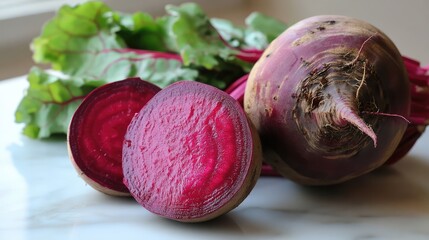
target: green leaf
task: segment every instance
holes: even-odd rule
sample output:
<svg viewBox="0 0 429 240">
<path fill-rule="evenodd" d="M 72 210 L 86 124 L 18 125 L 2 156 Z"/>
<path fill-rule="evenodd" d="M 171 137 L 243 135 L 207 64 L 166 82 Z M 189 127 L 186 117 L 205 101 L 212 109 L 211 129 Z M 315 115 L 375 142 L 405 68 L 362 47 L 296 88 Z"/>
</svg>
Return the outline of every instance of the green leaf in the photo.
<svg viewBox="0 0 429 240">
<path fill-rule="evenodd" d="M 139 76 L 148 81 L 152 81 L 162 87 L 184 78 L 191 80 L 195 79 L 197 74 L 193 71 L 182 69 L 181 59 L 174 55 L 159 57 L 156 53 L 131 49 L 126 44 L 134 36 L 144 36 L 148 39 L 154 39 L 158 43 L 163 41 L 157 40 L 162 37 L 162 29 L 152 17 L 145 13 L 137 13 L 130 15 L 113 12 L 103 2 L 88 2 L 74 7 L 65 6 L 60 9 L 57 15 L 46 24 L 40 36 L 33 41 L 34 58 L 36 62 L 52 64 L 53 69 L 58 70 L 69 76 L 88 79 L 97 79 L 107 82 L 117 81 L 130 77 Z M 135 43 L 140 47 L 148 45 L 157 48 L 153 41 Z M 128 37 L 125 41 L 122 37 Z"/>
<path fill-rule="evenodd" d="M 211 18 L 210 21 L 211 23 L 219 33 L 225 41 L 229 43 L 232 47 L 236 47 L 238 48 L 242 46 L 244 42 L 243 41 L 245 33 L 245 32 L 244 28 L 236 26 L 230 21 L 225 19 L 215 18 Z"/>
<path fill-rule="evenodd" d="M 176 59 L 158 58 L 155 57 L 153 58 L 148 57 L 134 62 L 135 70 L 135 75 L 138 76 L 155 84 L 162 88 L 167 86 L 175 82 L 182 80 L 195 80 L 199 74 L 195 70 L 187 68 L 183 68 L 181 61 Z"/>
<path fill-rule="evenodd" d="M 76 81 L 59 77 L 53 74 L 48 73 L 36 67 L 29 72 L 28 79 L 30 85 L 25 96 L 19 104 L 15 113 L 15 121 L 19 123 L 25 123 L 26 125 L 23 131 L 24 134 L 32 138 L 45 138 L 58 133 L 66 133 L 69 122 L 74 112 L 86 94 L 99 85 L 92 81 L 87 81 L 83 79 L 76 79 Z"/>
<path fill-rule="evenodd" d="M 173 51 L 180 53 L 183 60 L 184 68 L 192 69 L 198 73 L 196 80 L 216 87 L 222 89 L 226 88 L 229 84 L 245 73 L 250 70 L 252 64 L 240 60 L 236 57 L 240 50 L 232 48 L 225 43 L 217 29 L 213 26 L 211 21 L 201 8 L 197 4 L 191 3 L 186 3 L 179 6 L 166 5 L 166 10 L 169 15 L 158 19 L 159 25 L 163 26 L 166 46 Z"/>
<path fill-rule="evenodd" d="M 168 34 L 176 50 L 182 56 L 184 65 L 187 66 L 194 65 L 201 66 L 207 69 L 214 69 L 218 64 L 220 59 L 227 60 L 235 55 L 237 52 L 225 46 L 217 31 L 211 24 L 208 17 L 198 5 L 193 3 L 186 3 L 179 6 L 167 5 L 166 10 L 169 14 L 169 18 L 163 21 L 165 22 Z"/>
<path fill-rule="evenodd" d="M 217 30 L 224 40 L 228 42 L 232 46 L 237 48 L 246 49 L 257 49 L 262 50 L 266 48 L 268 44 L 284 31 L 288 26 L 282 22 L 278 20 L 258 12 L 253 12 L 245 19 L 246 27 L 240 27 L 236 26 L 230 21 L 223 19 L 214 18 L 210 20 L 212 24 Z"/>
<path fill-rule="evenodd" d="M 133 14 L 121 14 L 117 13 L 113 16 L 116 22 L 120 27 L 120 31 L 116 34 L 124 40 L 127 46 L 131 48 L 152 50 L 157 51 L 167 51 L 168 49 L 167 45 L 164 38 L 165 36 L 162 27 L 158 22 L 158 21 L 148 14 L 143 12 L 138 12 Z"/>
<path fill-rule="evenodd" d="M 38 63 L 45 63 L 52 64 L 54 69 L 63 71 L 66 73 L 72 72 L 77 66 L 88 54 L 92 55 L 96 55 L 105 49 L 118 48 L 124 47 L 124 44 L 111 33 L 116 31 L 113 25 L 109 24 L 111 16 L 107 13 L 111 13 L 109 7 L 101 2 L 92 1 L 72 7 L 66 5 L 60 8 L 56 16 L 47 22 L 44 27 L 40 36 L 33 40 L 32 45 L 33 53 L 33 59 Z"/>
<path fill-rule="evenodd" d="M 259 32 L 266 36 L 268 43 L 272 41 L 284 31 L 286 30 L 287 26 L 286 24 L 278 20 L 263 14 L 259 12 L 252 12 L 245 20 L 246 25 L 251 29 Z"/>
<path fill-rule="evenodd" d="M 32 46 L 34 53 L 34 60 L 39 63 L 47 63 L 51 64 L 53 69 L 58 70 L 68 75 L 91 79 L 102 79 L 108 82 L 120 80 L 132 75 L 133 63 L 136 54 L 122 51 L 126 46 L 123 40 L 116 35 L 120 28 L 114 21 L 114 14 L 103 2 L 89 2 L 73 7 L 67 6 L 63 6 L 55 17 L 47 22 L 40 36 L 34 40 Z"/>
</svg>

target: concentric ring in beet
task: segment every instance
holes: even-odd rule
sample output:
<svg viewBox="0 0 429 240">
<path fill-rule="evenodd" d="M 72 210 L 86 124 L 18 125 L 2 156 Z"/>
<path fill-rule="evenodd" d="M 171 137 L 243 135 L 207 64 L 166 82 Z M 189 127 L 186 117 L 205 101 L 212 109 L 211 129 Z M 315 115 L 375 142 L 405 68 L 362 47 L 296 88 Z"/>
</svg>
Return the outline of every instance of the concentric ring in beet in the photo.
<svg viewBox="0 0 429 240">
<path fill-rule="evenodd" d="M 132 118 L 160 89 L 156 86 L 150 83 L 144 81 L 139 78 L 131 78 L 104 85 L 92 91 L 83 101 L 74 114 L 69 127 L 68 138 L 69 154 L 75 167 L 79 173 L 87 183 L 96 189 L 105 193 L 113 195 L 129 195 L 129 191 L 123 183 L 122 162 L 122 145 L 127 127 Z"/>
<path fill-rule="evenodd" d="M 169 86 L 155 95 L 131 122 L 126 135 L 123 153 L 124 180 L 132 195 L 140 204 L 150 211 L 164 217 L 180 221 L 195 222 L 208 220 L 227 212 L 237 206 L 248 194 L 254 185 L 260 173 L 261 162 L 259 140 L 239 103 L 234 99 L 224 92 L 211 86 L 197 82 L 183 81 Z"/>
</svg>

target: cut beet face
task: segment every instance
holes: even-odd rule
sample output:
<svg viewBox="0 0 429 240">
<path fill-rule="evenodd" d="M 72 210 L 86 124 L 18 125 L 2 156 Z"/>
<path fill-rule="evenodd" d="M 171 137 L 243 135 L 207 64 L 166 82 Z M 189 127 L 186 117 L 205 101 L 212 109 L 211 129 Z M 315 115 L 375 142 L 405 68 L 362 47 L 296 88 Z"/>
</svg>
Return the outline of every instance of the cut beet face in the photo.
<svg viewBox="0 0 429 240">
<path fill-rule="evenodd" d="M 186 222 L 199 222 L 209 220 L 230 211 L 243 201 L 250 192 L 259 176 L 262 160 L 259 139 L 255 131 L 238 102 L 221 90 L 198 82 L 182 81 L 171 85 L 156 94 L 130 123 L 125 138 L 123 152 L 123 159 L 124 181 L 134 198 L 146 209 L 165 218 Z"/>
<path fill-rule="evenodd" d="M 68 141 L 69 155 L 72 162 L 81 177 L 92 187 L 106 194 L 120 196 L 129 196 L 129 191 L 123 183 L 122 162 L 122 147 L 126 130 L 133 116 L 140 111 L 143 106 L 160 90 L 160 88 L 139 78 L 130 78 L 125 80 L 107 84 L 96 89 L 89 94 L 84 100 L 73 115 L 69 128 L 68 135 Z"/>
</svg>

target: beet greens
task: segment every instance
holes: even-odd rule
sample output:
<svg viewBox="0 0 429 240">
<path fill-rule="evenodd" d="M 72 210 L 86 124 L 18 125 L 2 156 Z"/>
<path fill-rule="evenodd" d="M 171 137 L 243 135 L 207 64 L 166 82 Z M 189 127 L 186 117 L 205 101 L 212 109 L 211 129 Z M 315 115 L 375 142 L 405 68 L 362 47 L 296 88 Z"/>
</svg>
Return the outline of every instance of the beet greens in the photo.
<svg viewBox="0 0 429 240">
<path fill-rule="evenodd" d="M 265 32 L 263 26 L 267 24 L 276 24 L 278 33 L 285 28 L 284 24 L 271 18 L 255 13 L 248 19 L 246 28 L 238 28 L 231 24 L 222 25 L 217 28 L 198 5 L 191 3 L 186 3 L 178 6 L 166 5 L 166 15 L 156 18 L 144 12 L 129 14 L 114 11 L 101 1 L 90 1 L 72 6 L 64 5 L 53 18 L 45 24 L 40 35 L 32 41 L 33 58 L 36 64 L 47 64 L 55 71 L 45 71 L 36 67 L 31 70 L 28 80 L 30 85 L 16 112 L 16 122 L 25 123 L 24 134 L 33 138 L 46 138 L 54 134 L 66 134 L 67 124 L 81 100 L 88 92 L 101 85 L 130 77 L 139 77 L 160 87 L 164 87 L 180 80 L 193 80 L 209 84 L 221 89 L 225 88 L 238 77 L 249 72 L 252 66 L 246 49 L 253 49 L 257 46 L 265 48 L 275 31 Z M 232 38 L 224 39 L 230 32 L 240 32 L 244 34 Z M 249 35 L 260 36 L 252 41 L 245 41 Z M 230 45 L 234 41 L 238 44 Z M 57 118 L 52 116 L 62 116 Z"/>
</svg>

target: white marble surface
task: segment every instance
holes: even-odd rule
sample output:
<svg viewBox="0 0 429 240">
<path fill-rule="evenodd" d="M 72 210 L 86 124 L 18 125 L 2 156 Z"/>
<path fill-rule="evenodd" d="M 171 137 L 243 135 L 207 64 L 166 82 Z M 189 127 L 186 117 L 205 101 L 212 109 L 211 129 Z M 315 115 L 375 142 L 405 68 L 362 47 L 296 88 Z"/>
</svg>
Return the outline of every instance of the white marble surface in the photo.
<svg viewBox="0 0 429 240">
<path fill-rule="evenodd" d="M 85 184 L 77 175 L 69 161 L 64 140 L 50 141 L 37 141 L 21 136 L 20 131 L 22 126 L 13 123 L 13 113 L 26 85 L 24 78 L 19 78 L 0 82 L 0 240 L 40 239 L 46 240 L 55 239 L 221 239 L 408 239 L 429 239 L 429 152 L 427 148 L 429 137 L 428 131 L 405 159 L 394 167 L 380 170 L 345 184 L 332 187 L 315 188 L 299 186 L 285 179 L 264 177 L 260 179 L 248 198 L 237 208 L 225 216 L 210 222 L 198 224 L 185 224 L 162 219 L 148 212 L 131 199 L 114 198 L 101 194 Z"/>
</svg>

